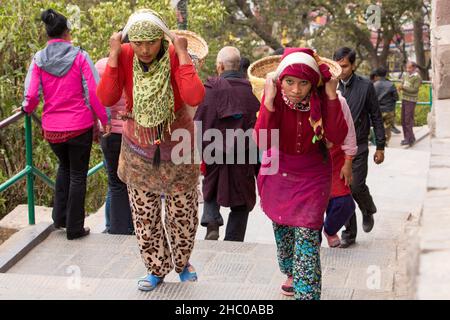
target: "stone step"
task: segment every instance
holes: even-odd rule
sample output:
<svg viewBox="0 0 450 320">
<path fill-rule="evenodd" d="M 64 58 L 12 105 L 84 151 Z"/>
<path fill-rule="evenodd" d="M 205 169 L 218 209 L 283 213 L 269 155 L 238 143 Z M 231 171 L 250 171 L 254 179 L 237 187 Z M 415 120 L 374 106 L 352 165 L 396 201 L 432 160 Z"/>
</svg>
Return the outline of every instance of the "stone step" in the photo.
<svg viewBox="0 0 450 320">
<path fill-rule="evenodd" d="M 85 238 L 68 242 L 63 231 L 54 231 L 44 241 L 4 274 L 0 274 L 1 292 L 6 288 L 14 288 L 14 281 L 24 282 L 23 286 L 28 286 L 34 298 L 51 298 L 57 294 L 50 292 L 59 287 L 61 298 L 66 299 L 91 297 L 101 299 L 141 299 L 283 299 L 278 290 L 285 277 L 279 271 L 276 256 L 276 246 L 269 244 L 264 244 L 197 240 L 191 258 L 192 264 L 196 267 L 200 280 L 194 284 L 180 284 L 177 273 L 172 272 L 165 278 L 166 284 L 153 293 L 144 295 L 136 290 L 136 280 L 147 272 L 141 260 L 135 237 L 118 235 L 92 234 Z M 321 252 L 323 276 L 323 299 L 350 299 L 354 296 L 392 298 L 394 278 L 393 266 L 396 258 L 396 249 L 388 250 L 383 246 L 378 250 L 355 247 L 351 250 L 322 248 Z M 378 284 L 375 288 L 368 282 L 375 271 L 379 278 Z M 14 289 L 7 296 L 11 298 L 21 298 L 21 290 Z M 69 286 L 81 278 L 81 289 L 73 291 Z"/>
<path fill-rule="evenodd" d="M 143 292 L 137 289 L 135 280 L 111 278 L 96 278 L 69 276 L 71 277 L 32 275 L 11 274 L 0 274 L 0 300 L 12 299 L 17 300 L 29 299 L 72 300 L 90 300 L 94 299 L 105 300 L 115 299 L 120 300 L 247 300 L 287 300 L 292 299 L 282 295 L 279 290 L 279 286 L 270 284 L 216 283 L 201 282 L 193 283 L 165 282 L 155 290 L 151 292 Z M 352 289 L 332 288 L 326 288 L 322 295 L 322 299 L 351 299 L 354 294 L 362 294 Z"/>
</svg>

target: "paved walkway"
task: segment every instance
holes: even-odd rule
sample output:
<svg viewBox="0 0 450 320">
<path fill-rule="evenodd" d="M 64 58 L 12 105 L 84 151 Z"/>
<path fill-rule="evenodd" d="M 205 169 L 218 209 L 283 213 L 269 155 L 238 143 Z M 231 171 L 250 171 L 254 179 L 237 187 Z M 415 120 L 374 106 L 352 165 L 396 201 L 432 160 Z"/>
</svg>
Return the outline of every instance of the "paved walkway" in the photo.
<svg viewBox="0 0 450 320">
<path fill-rule="evenodd" d="M 61 231 L 54 232 L 6 273 L 0 275 L 0 299 L 200 299 L 284 299 L 279 293 L 279 286 L 284 277 L 278 271 L 271 224 L 257 205 L 249 218 L 246 243 L 215 241 L 203 241 L 205 228 L 199 227 L 196 246 L 191 260 L 199 272 L 199 282 L 195 284 L 180 284 L 175 273 L 169 275 L 165 284 L 152 293 L 141 293 L 136 288 L 136 278 L 146 273 L 139 256 L 135 238 L 131 236 L 116 236 L 101 234 L 103 227 L 103 211 L 89 217 L 87 221 L 95 233 L 84 239 L 68 242 Z M 322 252 L 323 286 L 323 299 L 402 299 L 412 296 L 409 275 L 411 267 L 408 263 L 412 248 L 410 240 L 417 228 L 417 223 L 426 191 L 429 157 L 427 137 L 408 151 L 399 147 L 400 136 L 394 136 L 391 148 L 386 149 L 386 162 L 378 167 L 370 160 L 368 183 L 378 208 L 373 231 L 368 234 L 361 231 L 356 245 L 348 249 L 329 249 L 324 241 Z M 372 160 L 374 150 L 372 146 L 369 153 Z M 9 226 L 14 222 L 14 217 L 10 216 Z M 227 218 L 227 210 L 223 210 L 225 222 Z M 48 208 L 44 216 L 49 218 Z M 358 221 L 360 226 L 361 218 L 358 212 Z M 2 220 L 0 224 L 9 224 Z"/>
</svg>

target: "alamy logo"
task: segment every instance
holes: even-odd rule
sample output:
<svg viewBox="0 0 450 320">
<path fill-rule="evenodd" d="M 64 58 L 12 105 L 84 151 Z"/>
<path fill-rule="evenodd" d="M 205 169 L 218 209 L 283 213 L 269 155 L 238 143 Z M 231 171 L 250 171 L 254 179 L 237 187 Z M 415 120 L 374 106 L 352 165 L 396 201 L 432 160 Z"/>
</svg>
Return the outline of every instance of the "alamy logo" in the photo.
<svg viewBox="0 0 450 320">
<path fill-rule="evenodd" d="M 206 165 L 221 164 L 251 164 L 256 165 L 260 161 L 263 165 L 261 174 L 269 175 L 274 174 L 278 171 L 278 151 L 269 151 L 278 149 L 279 143 L 279 129 L 269 130 L 262 129 L 257 132 L 253 129 L 249 129 L 245 131 L 242 129 L 220 129 L 214 128 L 203 130 L 202 121 L 195 121 L 194 124 L 196 129 L 193 138 L 187 129 L 177 129 L 172 132 L 171 137 L 171 142 L 179 142 L 171 149 L 171 161 L 175 164 L 199 164 L 203 161 Z M 194 153 L 191 152 L 193 143 L 194 142 L 195 148 Z M 259 141 L 259 147 L 256 145 L 255 140 Z"/>
<path fill-rule="evenodd" d="M 81 27 L 81 11 L 78 5 L 69 4 L 67 7 L 69 29 L 74 30 L 74 29 L 78 29 L 78 31 Z"/>
<path fill-rule="evenodd" d="M 370 265 L 367 269 L 366 273 L 369 275 L 366 281 L 366 285 L 369 290 L 380 290 L 381 286 L 381 269 L 379 266 L 375 265 Z"/>
<path fill-rule="evenodd" d="M 368 28 L 373 29 L 377 29 L 377 30 L 381 28 L 381 7 L 377 5 L 370 5 L 367 9 L 366 11 L 367 23 Z"/>
<path fill-rule="evenodd" d="M 80 290 L 81 288 L 81 269 L 79 266 L 75 265 L 71 265 L 66 268 L 66 272 L 69 276 L 67 280 L 66 285 L 69 290 Z"/>
</svg>

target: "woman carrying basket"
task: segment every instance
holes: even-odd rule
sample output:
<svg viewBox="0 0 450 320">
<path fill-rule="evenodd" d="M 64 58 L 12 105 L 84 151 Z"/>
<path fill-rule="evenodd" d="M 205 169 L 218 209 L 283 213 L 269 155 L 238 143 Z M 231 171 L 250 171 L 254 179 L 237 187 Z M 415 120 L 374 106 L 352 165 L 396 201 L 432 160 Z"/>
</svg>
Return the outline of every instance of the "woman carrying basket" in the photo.
<svg viewBox="0 0 450 320">
<path fill-rule="evenodd" d="M 331 184 L 331 163 L 326 145 L 326 141 L 339 145 L 343 142 L 348 130 L 336 92 L 338 80 L 332 77 L 328 67 L 310 48 L 287 48 L 273 77 L 267 80 L 255 129 L 259 148 L 265 149 L 262 165 L 258 178 L 258 186 L 262 209 L 273 222 L 279 266 L 288 279 L 282 286 L 282 292 L 287 295 L 294 295 L 296 299 L 321 299 L 321 277 L 320 254 L 321 232 L 325 212 L 329 200 Z M 268 130 L 267 136 L 271 136 L 271 130 L 279 130 L 279 145 L 264 145 L 262 129 Z M 272 160 L 279 155 L 279 169 L 275 174 L 267 175 L 267 158 Z"/>
<path fill-rule="evenodd" d="M 113 105 L 120 99 L 123 89 L 126 97 L 126 114 L 117 176 L 127 185 L 135 230 L 142 258 L 148 270 L 148 275 L 138 281 L 138 289 L 146 291 L 154 290 L 174 267 L 181 281 L 196 281 L 197 275 L 189 261 L 198 224 L 198 216 L 197 187 L 199 175 L 198 164 L 174 164 L 171 160 L 171 151 L 176 142 L 172 142 L 170 133 L 179 128 L 187 129 L 193 137 L 194 125 L 192 119 L 188 114 L 186 105 L 197 106 L 204 98 L 204 87 L 196 72 L 187 50 L 187 39 L 172 34 L 158 13 L 144 8 L 131 15 L 122 33 L 115 33 L 110 40 L 110 53 L 108 63 L 96 93 L 104 105 Z M 162 221 L 162 194 L 165 194 L 165 222 Z M 121 44 L 121 39 L 128 35 L 130 44 Z M 165 34 L 171 38 L 173 45 L 163 38 Z"/>
</svg>

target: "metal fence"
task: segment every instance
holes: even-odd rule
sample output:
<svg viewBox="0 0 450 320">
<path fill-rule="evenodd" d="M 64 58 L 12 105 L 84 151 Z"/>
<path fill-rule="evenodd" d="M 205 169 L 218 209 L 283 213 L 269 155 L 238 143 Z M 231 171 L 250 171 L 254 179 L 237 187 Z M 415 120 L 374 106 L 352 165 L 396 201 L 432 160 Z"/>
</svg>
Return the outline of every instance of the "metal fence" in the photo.
<svg viewBox="0 0 450 320">
<path fill-rule="evenodd" d="M 15 122 L 19 121 L 23 116 L 25 119 L 25 144 L 26 164 L 24 169 L 0 185 L 0 192 L 2 192 L 24 178 L 26 178 L 27 188 L 28 218 L 30 226 L 35 224 L 35 208 L 34 185 L 35 176 L 39 178 L 54 190 L 55 186 L 55 182 L 33 165 L 32 132 L 32 119 L 41 126 L 41 121 L 34 113 L 30 115 L 21 112 L 15 114 L 0 122 L 0 130 Z M 104 167 L 104 163 L 102 162 L 96 165 L 88 171 L 88 177 L 94 174 Z"/>
</svg>

